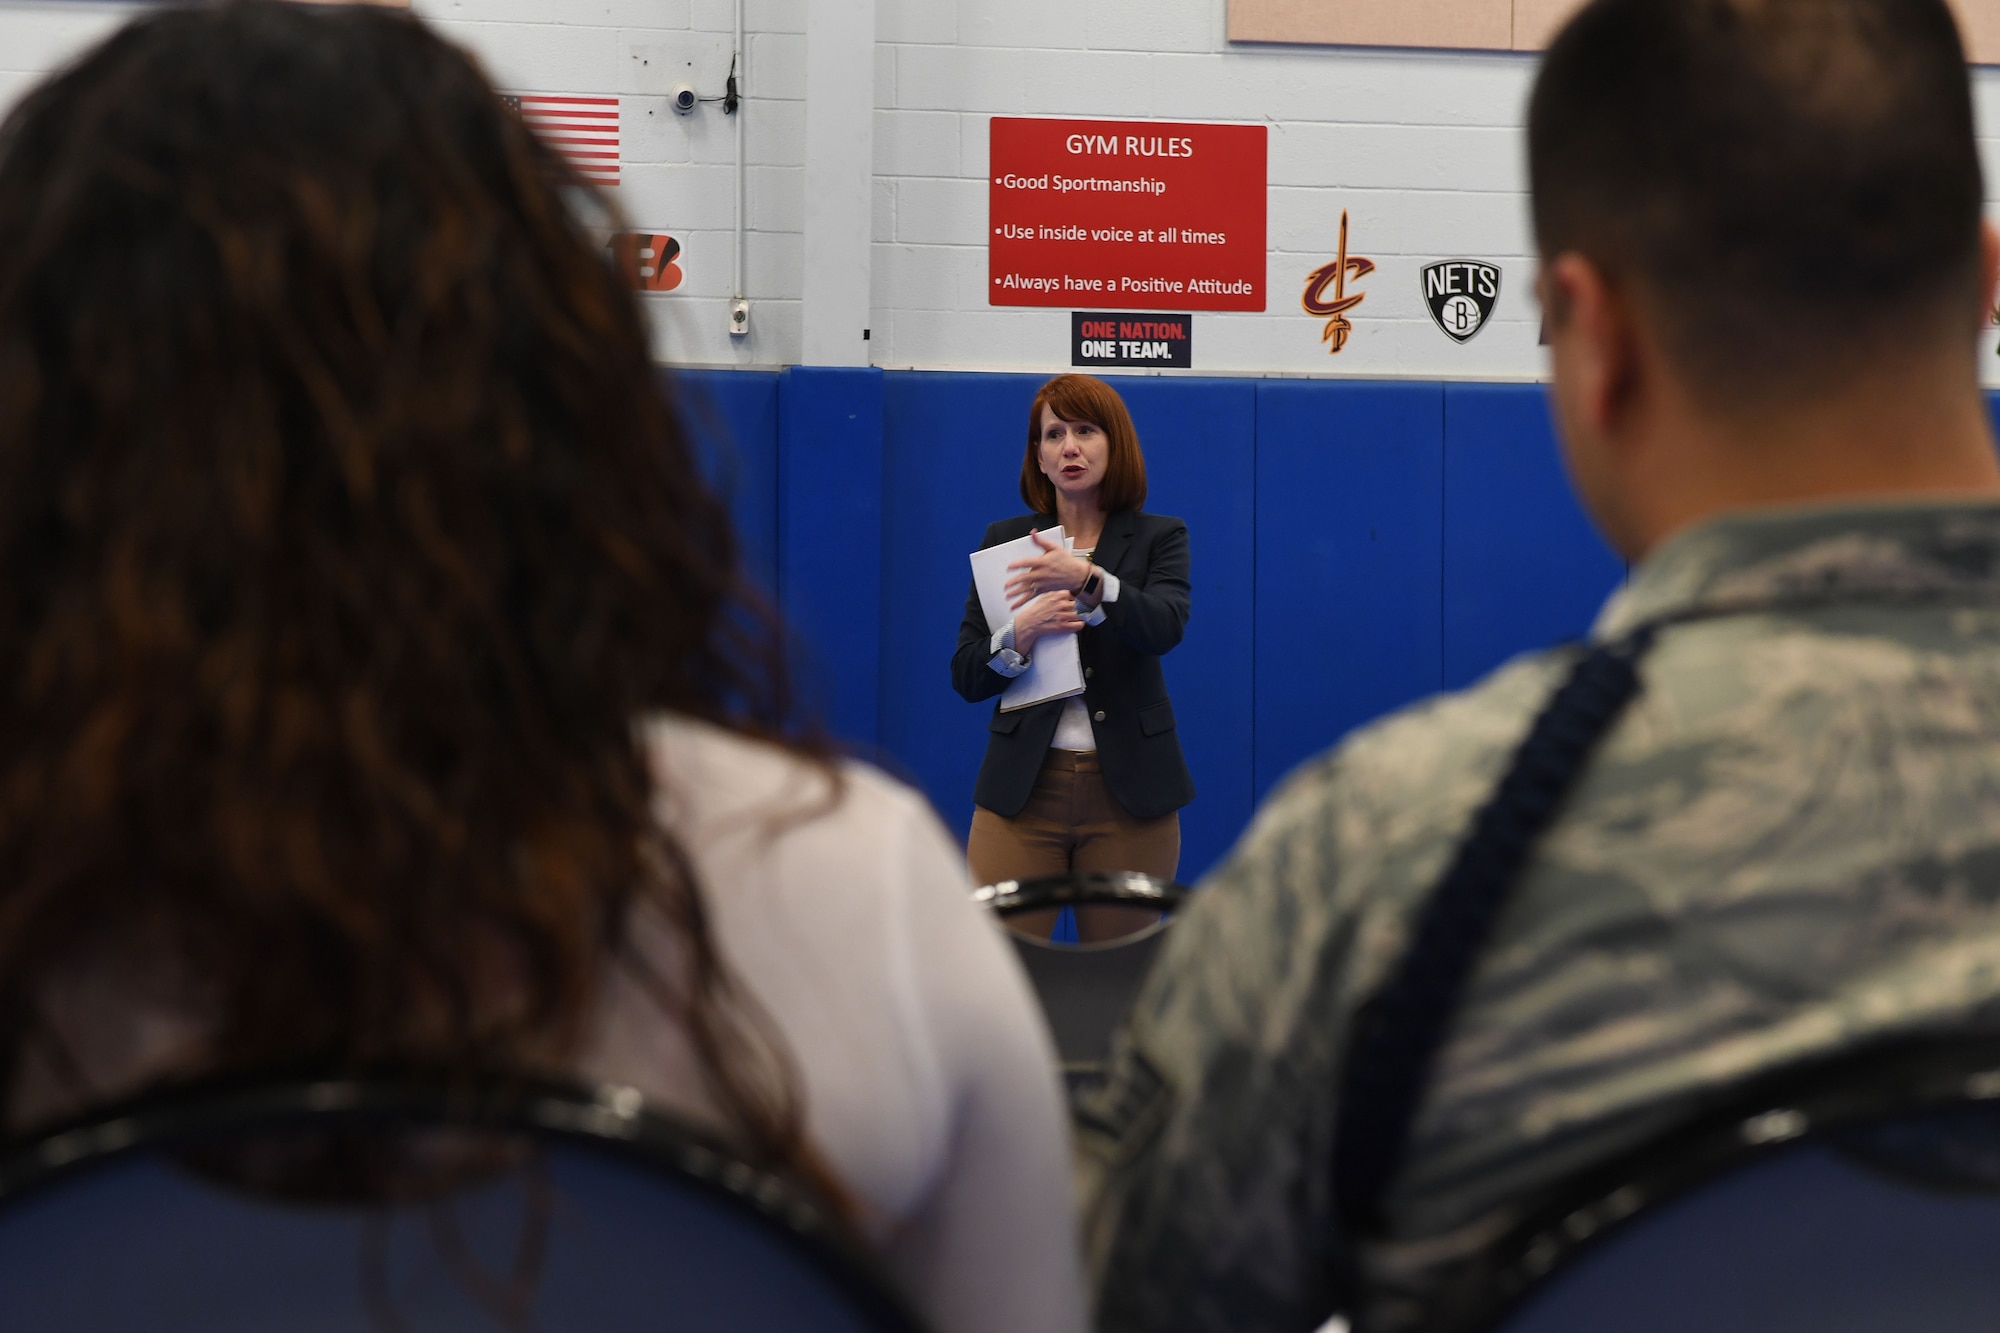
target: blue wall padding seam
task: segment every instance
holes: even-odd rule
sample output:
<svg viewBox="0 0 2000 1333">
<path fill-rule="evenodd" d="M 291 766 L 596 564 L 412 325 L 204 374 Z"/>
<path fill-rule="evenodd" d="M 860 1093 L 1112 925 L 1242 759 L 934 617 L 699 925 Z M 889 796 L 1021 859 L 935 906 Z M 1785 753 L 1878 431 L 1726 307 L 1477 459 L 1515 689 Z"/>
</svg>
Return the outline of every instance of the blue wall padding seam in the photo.
<svg viewBox="0 0 2000 1333">
<path fill-rule="evenodd" d="M 1131 377 L 1116 381 L 1138 428 L 1148 466 L 1148 510 L 1183 517 L 1189 525 L 1193 583 L 1191 613 L 1183 642 L 1163 660 L 1180 739 L 1196 783 L 1198 799 L 1182 812 L 1183 872 L 1203 870 L 1225 852 L 1249 819 L 1253 806 L 1254 677 L 1257 498 L 1257 384 L 1256 380 Z M 1017 407 L 1021 434 L 1025 443 L 1025 415 Z"/>
<path fill-rule="evenodd" d="M 1624 577 L 1625 564 L 1600 538 L 1566 481 L 1544 395 L 1538 386 L 1451 384 L 1444 387 L 1443 684 L 1447 690 L 1467 686 L 1521 650 L 1579 636 Z"/>
<path fill-rule="evenodd" d="M 1443 392 L 1437 383 L 1264 381 L 1258 395 L 1255 788 L 1260 797 L 1296 765 L 1363 721 L 1437 690 L 1441 679 L 1440 577 L 1442 544 Z"/>
<path fill-rule="evenodd" d="M 775 602 L 778 548 L 778 372 L 681 370 L 667 377 L 707 477 L 728 501 L 748 572 L 766 597 Z"/>
<path fill-rule="evenodd" d="M 898 760 L 906 775 L 928 792 L 940 813 L 962 838 L 969 827 L 973 786 L 987 740 L 990 705 L 967 705 L 950 687 L 949 668 L 971 573 L 967 558 L 990 521 L 1023 512 L 1017 484 L 1029 402 L 1042 378 L 1018 375 L 899 372 L 887 375 L 883 417 L 883 507 L 890 520 L 884 535 L 884 567 L 892 611 L 882 624 L 881 749 Z"/>
<path fill-rule="evenodd" d="M 778 389 L 778 592 L 780 612 L 798 640 L 795 658 L 801 697 L 835 733 L 870 751 L 880 737 L 879 677 L 882 651 L 884 514 L 883 509 L 883 373 L 874 369 L 795 367 L 781 373 Z"/>
</svg>

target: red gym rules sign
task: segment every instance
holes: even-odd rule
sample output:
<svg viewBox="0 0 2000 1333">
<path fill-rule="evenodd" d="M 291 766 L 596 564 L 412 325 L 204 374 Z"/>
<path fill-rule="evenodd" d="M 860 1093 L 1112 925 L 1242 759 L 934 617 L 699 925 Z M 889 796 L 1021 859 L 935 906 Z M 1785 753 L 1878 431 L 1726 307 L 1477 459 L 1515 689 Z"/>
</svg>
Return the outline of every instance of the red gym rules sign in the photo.
<svg viewBox="0 0 2000 1333">
<path fill-rule="evenodd" d="M 1267 139 L 1265 126 L 993 117 L 990 127 L 989 299 L 992 305 L 1231 311 L 1265 310 Z"/>
</svg>

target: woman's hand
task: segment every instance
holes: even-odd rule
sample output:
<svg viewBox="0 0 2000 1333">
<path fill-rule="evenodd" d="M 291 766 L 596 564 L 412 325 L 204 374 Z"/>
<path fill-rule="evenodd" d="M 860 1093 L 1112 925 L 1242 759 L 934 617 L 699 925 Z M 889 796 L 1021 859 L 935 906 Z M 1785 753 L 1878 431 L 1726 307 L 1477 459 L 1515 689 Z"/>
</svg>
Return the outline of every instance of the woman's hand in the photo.
<svg viewBox="0 0 2000 1333">
<path fill-rule="evenodd" d="M 1055 591 L 1036 596 L 1017 608 L 1014 623 L 1014 650 L 1027 657 L 1040 636 L 1076 632 L 1085 627 L 1085 622 L 1077 616 L 1074 595 L 1066 591 Z"/>
<path fill-rule="evenodd" d="M 1090 562 L 1071 553 L 1060 539 L 1036 531 L 1030 534 L 1043 549 L 1038 555 L 1010 564 L 1009 571 L 1016 571 L 1004 588 L 1011 607 L 1017 610 L 1033 598 L 1055 591 L 1076 592 L 1088 578 L 1092 568 Z"/>
</svg>

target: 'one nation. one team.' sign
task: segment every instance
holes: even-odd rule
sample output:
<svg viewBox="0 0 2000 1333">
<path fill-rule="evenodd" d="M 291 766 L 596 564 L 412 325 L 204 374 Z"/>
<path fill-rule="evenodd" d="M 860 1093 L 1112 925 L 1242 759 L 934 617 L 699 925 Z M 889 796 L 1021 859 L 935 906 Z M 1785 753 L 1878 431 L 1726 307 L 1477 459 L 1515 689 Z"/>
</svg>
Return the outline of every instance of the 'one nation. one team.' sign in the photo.
<svg viewBox="0 0 2000 1333">
<path fill-rule="evenodd" d="M 1228 36 L 1231 41 L 1513 50 L 1543 50 L 1584 0 L 1228 0 Z M 1982 64 L 2000 63 L 2000 0 L 1948 0 L 1956 15 L 1972 62 Z"/>
<path fill-rule="evenodd" d="M 989 300 L 994 306 L 1106 307 L 1142 310 L 1260 311 L 1266 308 L 1267 134 L 1265 126 L 995 117 L 990 125 Z"/>
</svg>

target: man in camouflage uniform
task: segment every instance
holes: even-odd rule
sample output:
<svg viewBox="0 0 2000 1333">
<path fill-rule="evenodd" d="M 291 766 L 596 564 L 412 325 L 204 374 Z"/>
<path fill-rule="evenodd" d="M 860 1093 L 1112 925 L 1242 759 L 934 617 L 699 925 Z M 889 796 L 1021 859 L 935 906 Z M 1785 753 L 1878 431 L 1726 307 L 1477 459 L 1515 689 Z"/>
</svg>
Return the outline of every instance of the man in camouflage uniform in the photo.
<svg viewBox="0 0 2000 1333">
<path fill-rule="evenodd" d="M 1942 0 L 1595 0 L 1549 52 L 1530 116 L 1530 160 L 1558 419 L 1573 480 L 1613 544 L 1641 563 L 1592 631 L 1598 642 L 1657 626 L 1637 697 L 1605 737 L 1514 887 L 1443 1047 L 1385 1209 L 1396 1257 L 1378 1327 L 1397 1327 L 1453 1267 L 1510 1226 L 1536 1189 L 1644 1143 L 1716 1088 L 1877 1037 L 2000 1026 L 2000 468 L 1973 357 L 2000 246 L 1979 221 L 1981 191 L 1963 57 Z M 1348 1304 L 1330 1161 L 1349 1020 L 1401 957 L 1412 919 L 1576 653 L 1525 657 L 1475 687 L 1378 722 L 1290 777 L 1176 927 L 1120 1044 L 1110 1085 L 1081 1118 L 1088 1232 L 1102 1329 L 1305 1333 Z"/>
</svg>

